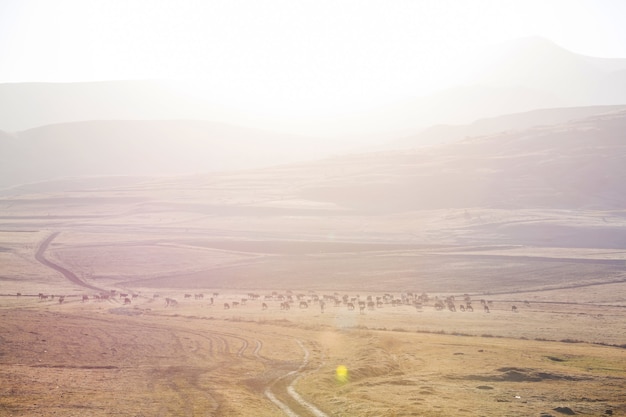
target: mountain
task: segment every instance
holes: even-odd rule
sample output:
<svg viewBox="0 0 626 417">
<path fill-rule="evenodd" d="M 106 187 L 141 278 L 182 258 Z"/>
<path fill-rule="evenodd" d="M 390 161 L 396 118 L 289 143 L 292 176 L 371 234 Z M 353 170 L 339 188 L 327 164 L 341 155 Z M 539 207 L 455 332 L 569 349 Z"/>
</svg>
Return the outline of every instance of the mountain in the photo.
<svg viewBox="0 0 626 417">
<path fill-rule="evenodd" d="M 64 177 L 115 175 L 133 176 L 181 174 L 256 167 L 321 156 L 325 155 L 323 148 L 312 139 L 202 121 L 185 120 L 161 121 L 89 121 L 48 125 L 11 134 L 0 132 L 0 188 Z"/>
<path fill-rule="evenodd" d="M 190 98 L 177 94 L 162 87 L 155 81 L 106 81 L 102 82 L 59 83 L 26 83 L 0 84 L 0 129 L 7 131 L 17 131 L 30 129 L 46 125 L 81 121 L 102 120 L 146 120 L 183 118 L 188 119 L 205 119 L 206 113 Z"/>
<path fill-rule="evenodd" d="M 32 220 L 20 217 L 14 227 L 41 227 L 53 220 L 66 219 L 66 210 L 83 215 L 91 220 L 79 219 L 80 225 L 132 225 L 143 232 L 173 233 L 200 239 L 273 240 L 329 242 L 355 242 L 433 245 L 478 245 L 468 251 L 484 250 L 484 245 L 599 248 L 623 249 L 626 243 L 626 112 L 621 110 L 547 126 L 538 126 L 465 139 L 442 145 L 401 150 L 360 153 L 243 171 L 216 172 L 166 177 L 82 177 L 31 184 L 1 191 L 0 203 L 6 215 L 31 216 Z M 103 160 L 111 161 L 105 142 L 93 150 L 87 149 L 88 141 L 78 137 L 70 148 L 102 155 Z M 53 155 L 29 155 L 52 164 L 42 170 L 58 168 L 56 148 L 44 149 Z M 84 159 L 82 168 L 99 160 L 74 153 L 60 162 L 74 164 L 76 159 Z M 119 167 L 129 168 L 133 166 L 122 158 Z M 39 164 L 22 160 L 18 164 L 32 164 L 35 171 Z M 141 150 L 147 159 L 151 150 Z M 125 144 L 124 150 L 132 149 L 132 144 Z"/>
<path fill-rule="evenodd" d="M 595 58 L 572 53 L 545 39 L 539 38 L 524 38 L 501 45 L 475 57 L 468 67 L 474 67 L 474 75 L 466 79 L 464 83 L 424 97 L 415 97 L 361 116 L 362 125 L 371 131 L 383 131 L 385 126 L 392 126 L 396 137 L 404 137 L 417 133 L 417 129 L 438 124 L 467 124 L 475 120 L 507 114 L 526 112 L 537 109 L 610 105 L 626 105 L 626 59 Z M 357 124 L 356 118 L 345 118 L 341 121 L 345 125 Z"/>
<path fill-rule="evenodd" d="M 262 120 L 257 115 L 221 105 L 219 98 L 208 92 L 155 81 L 117 81 L 74 83 L 38 83 L 0 84 L 0 129 L 7 131 L 21 131 L 52 124 L 97 120 L 208 120 L 243 126 L 308 135 L 322 135 L 335 138 L 339 141 L 358 134 L 371 145 L 372 139 L 408 136 L 435 124 L 467 124 L 477 119 L 546 108 L 626 104 L 626 59 L 595 58 L 572 53 L 547 40 L 539 38 L 527 38 L 504 44 L 484 54 L 476 54 L 466 66 L 475 68 L 473 76 L 468 77 L 464 83 L 427 96 L 413 97 L 389 106 L 359 113 L 346 109 L 344 113 L 325 118 L 302 115 L 297 120 Z"/>
<path fill-rule="evenodd" d="M 405 151 L 375 152 L 336 158 L 325 170 L 336 173 L 327 180 L 312 184 L 302 190 L 302 198 L 334 204 L 355 210 L 391 213 L 418 210 L 464 209 L 477 207 L 499 209 L 617 210 L 626 207 L 626 111 L 622 110 L 560 124 L 510 131 L 458 141 L 449 144 Z"/>
<path fill-rule="evenodd" d="M 534 37 L 511 41 L 493 49 L 482 64 L 483 69 L 476 78 L 475 82 L 482 85 L 499 86 L 517 85 L 547 92 L 576 105 L 593 104 L 624 104 L 623 88 L 619 88 L 622 84 L 607 85 L 604 80 L 614 78 L 613 83 L 625 80 L 619 75 L 626 67 L 626 59 L 610 59 L 589 57 L 573 53 L 546 39 Z"/>
<path fill-rule="evenodd" d="M 407 148 L 451 142 L 469 137 L 477 136 L 492 135 L 496 133 L 530 128 L 537 126 L 559 124 L 578 119 L 600 114 L 626 109 L 626 105 L 615 105 L 613 106 L 597 106 L 539 109 L 526 112 L 511 114 L 478 120 L 468 125 L 436 125 L 428 128 L 416 134 L 389 143 L 389 147 Z"/>
</svg>

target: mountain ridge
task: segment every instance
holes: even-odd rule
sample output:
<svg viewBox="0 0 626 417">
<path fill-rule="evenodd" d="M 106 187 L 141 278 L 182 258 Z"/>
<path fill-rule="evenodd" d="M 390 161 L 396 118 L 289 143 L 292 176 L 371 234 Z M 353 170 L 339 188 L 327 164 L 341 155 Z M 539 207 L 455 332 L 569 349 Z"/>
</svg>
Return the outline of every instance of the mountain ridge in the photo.
<svg viewBox="0 0 626 417">
<path fill-rule="evenodd" d="M 34 83 L 0 84 L 0 129 L 7 131 L 19 131 L 49 124 L 90 120 L 129 120 L 190 119 L 220 121 L 227 123 L 276 131 L 322 135 L 340 140 L 349 135 L 387 134 L 394 135 L 398 132 L 412 132 L 434 124 L 458 124 L 469 123 L 477 119 L 541 108 L 626 104 L 626 59 L 591 57 L 573 53 L 549 41 L 533 39 L 521 39 L 516 47 L 508 43 L 487 57 L 477 55 L 473 58 L 483 64 L 483 69 L 463 82 L 427 96 L 416 96 L 370 111 L 353 112 L 348 108 L 343 113 L 328 117 L 300 115 L 305 121 L 297 122 L 286 116 L 272 121 L 261 122 L 257 116 L 219 103 L 219 99 L 206 92 L 184 91 L 158 81 L 105 81 L 78 83 Z"/>
</svg>

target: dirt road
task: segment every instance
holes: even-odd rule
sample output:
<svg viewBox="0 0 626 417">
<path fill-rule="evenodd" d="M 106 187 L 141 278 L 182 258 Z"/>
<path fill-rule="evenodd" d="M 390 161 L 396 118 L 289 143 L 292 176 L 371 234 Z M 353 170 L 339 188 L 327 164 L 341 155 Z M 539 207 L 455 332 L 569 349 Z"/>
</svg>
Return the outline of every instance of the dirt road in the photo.
<svg viewBox="0 0 626 417">
<path fill-rule="evenodd" d="M 60 273 L 64 276 L 71 282 L 79 286 L 102 292 L 106 292 L 106 290 L 87 283 L 82 280 L 75 274 L 69 270 L 47 259 L 44 254 L 50 244 L 61 232 L 55 232 L 41 242 L 35 254 L 35 259 L 42 264 Z"/>
</svg>

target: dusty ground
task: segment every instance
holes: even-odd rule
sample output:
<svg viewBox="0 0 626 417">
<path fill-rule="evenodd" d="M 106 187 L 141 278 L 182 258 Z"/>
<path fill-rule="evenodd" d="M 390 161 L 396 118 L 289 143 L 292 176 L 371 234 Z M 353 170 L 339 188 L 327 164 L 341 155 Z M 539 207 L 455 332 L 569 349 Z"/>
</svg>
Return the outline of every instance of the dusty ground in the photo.
<svg viewBox="0 0 626 417">
<path fill-rule="evenodd" d="M 580 415 L 598 416 L 611 409 L 615 415 L 625 415 L 626 349 L 595 344 L 519 339 L 531 336 L 537 322 L 524 319 L 542 315 L 536 311 L 475 313 L 436 312 L 426 306 L 421 314 L 408 307 L 387 307 L 361 314 L 341 307 L 328 307 L 324 313 L 308 308 L 282 311 L 273 302 L 264 312 L 256 300 L 226 311 L 221 303 L 236 300 L 234 294 L 219 294 L 216 306 L 201 300 L 182 300 L 178 307 L 165 307 L 163 300 L 141 297 L 124 307 L 119 300 L 83 302 L 73 298 L 61 304 L 32 297 L 2 297 L 0 361 L 0 415 L 95 416 L 206 416 L 275 416 L 284 414 L 268 397 L 267 391 L 298 416 L 315 415 L 288 395 L 286 388 L 296 377 L 295 392 L 326 416 L 547 415 L 557 416 L 570 409 Z M 482 325 L 468 328 L 468 334 L 480 329 L 482 336 L 453 335 L 455 329 L 461 329 L 474 318 Z M 348 371 L 347 380 L 337 380 L 336 369 L 342 364 Z M 552 339 L 566 338 L 569 334 L 553 328 Z M 439 332 L 415 331 L 437 323 Z M 612 328 L 595 327 L 599 337 Z M 507 327 L 518 328 L 519 332 L 503 330 Z"/>
<path fill-rule="evenodd" d="M 624 226 L 623 213 L 568 213 L 545 211 L 448 210 L 374 215 L 349 211 L 335 205 L 284 197 L 294 178 L 284 179 L 284 188 L 275 188 L 275 182 L 286 177 L 269 172 L 273 182 L 265 187 L 263 176 L 256 172 L 253 183 L 243 173 L 198 185 L 163 180 L 149 186 L 3 197 L 0 204 L 0 415 L 15 416 L 431 416 L 495 416 L 626 415 L 626 251 L 619 249 L 514 244 L 491 234 L 514 225 L 556 224 L 562 220 L 584 228 L 599 223 L 617 237 Z M 316 294 L 363 299 L 389 294 L 397 299 L 410 293 L 430 295 L 422 307 L 386 304 L 362 311 L 327 302 L 324 311 L 313 299 Z M 301 309 L 295 301 L 289 311 L 281 310 L 278 295 L 302 295 L 310 307 Z M 454 296 L 457 312 L 435 310 L 433 300 Z M 465 295 L 470 297 L 474 312 L 458 311 Z M 339 365 L 347 368 L 345 379 L 335 376 Z M 166 305 L 165 298 L 177 299 L 177 306 Z M 116 290 L 108 300 L 93 299 Z M 489 303 L 490 313 L 484 312 L 481 300 Z M 39 293 L 56 298 L 41 299 Z"/>
</svg>

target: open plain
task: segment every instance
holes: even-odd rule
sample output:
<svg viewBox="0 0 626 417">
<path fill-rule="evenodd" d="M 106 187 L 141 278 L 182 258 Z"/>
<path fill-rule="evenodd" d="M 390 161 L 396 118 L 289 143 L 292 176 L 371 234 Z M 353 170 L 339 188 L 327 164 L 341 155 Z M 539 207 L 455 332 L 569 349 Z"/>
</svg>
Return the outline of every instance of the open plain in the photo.
<svg viewBox="0 0 626 417">
<path fill-rule="evenodd" d="M 0 417 L 507 417 L 626 416 L 626 1 L 248 1 L 1 1 L 0 13 Z"/>
<path fill-rule="evenodd" d="M 626 113 L 619 112 L 570 123 L 466 140 L 440 147 L 349 155 L 318 161 L 253 170 L 173 177 L 80 177 L 30 184 L 2 190 L 0 206 L 0 414 L 11 416 L 346 416 L 495 416 L 626 415 L 626 213 L 624 209 L 624 146 L 619 139 L 626 125 Z"/>
<path fill-rule="evenodd" d="M 0 414 L 10 416 L 399 416 L 495 416 L 626 415 L 626 251 L 616 248 L 555 247 L 505 244 L 495 237 L 491 243 L 480 240 L 492 230 L 543 222 L 547 228 L 565 218 L 562 212 L 546 210 L 506 211 L 492 209 L 442 210 L 369 214 L 292 196 L 276 183 L 286 176 L 268 172 L 266 186 L 262 175 L 232 174 L 219 179 L 184 178 L 85 190 L 81 184 L 63 184 L 74 192 L 38 191 L 3 197 L 0 237 Z M 623 229 L 623 212 L 603 212 L 607 237 Z M 568 214 L 570 222 L 593 222 L 598 213 Z M 473 243 L 467 236 L 473 226 L 484 230 Z"/>
</svg>

